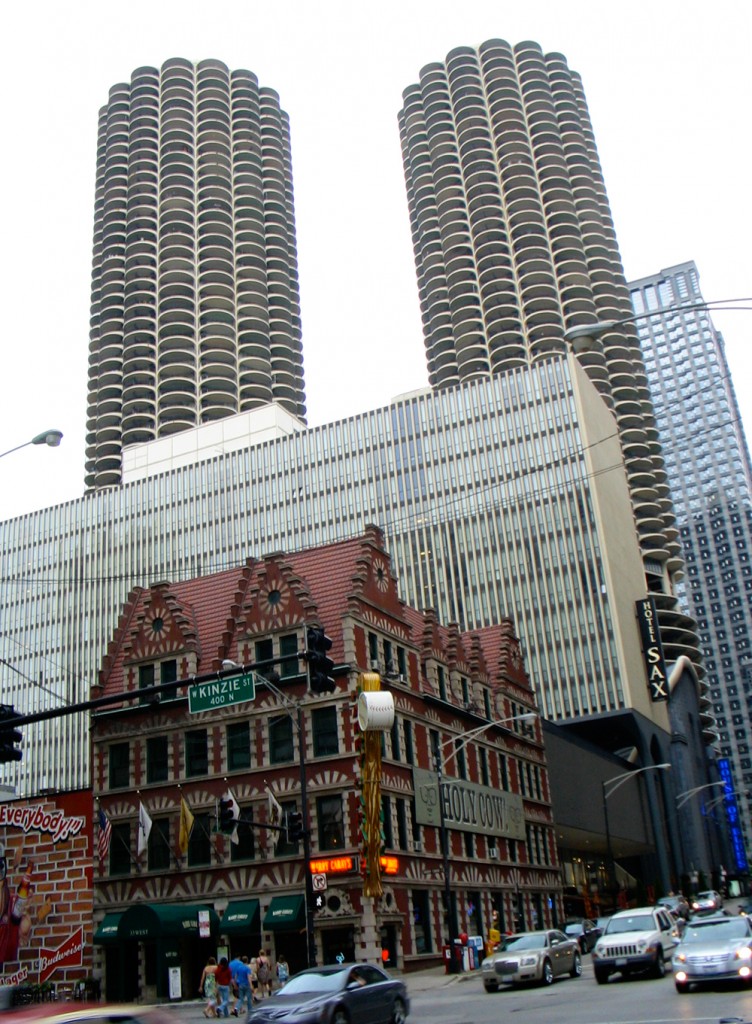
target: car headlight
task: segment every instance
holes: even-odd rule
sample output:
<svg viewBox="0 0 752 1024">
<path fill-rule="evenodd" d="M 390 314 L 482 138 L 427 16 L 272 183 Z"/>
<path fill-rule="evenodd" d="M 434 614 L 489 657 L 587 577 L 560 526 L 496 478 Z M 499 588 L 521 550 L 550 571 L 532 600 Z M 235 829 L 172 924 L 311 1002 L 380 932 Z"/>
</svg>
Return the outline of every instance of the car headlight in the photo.
<svg viewBox="0 0 752 1024">
<path fill-rule="evenodd" d="M 685 963 L 686 961 L 686 954 L 680 952 L 675 955 L 676 962 Z"/>
<path fill-rule="evenodd" d="M 738 959 L 747 961 L 752 959 L 752 949 L 746 946 L 739 949 L 735 951 L 735 958 Z"/>
<path fill-rule="evenodd" d="M 534 955 L 529 955 L 521 958 L 519 962 L 519 966 L 532 966 L 537 963 L 538 957 Z"/>
</svg>

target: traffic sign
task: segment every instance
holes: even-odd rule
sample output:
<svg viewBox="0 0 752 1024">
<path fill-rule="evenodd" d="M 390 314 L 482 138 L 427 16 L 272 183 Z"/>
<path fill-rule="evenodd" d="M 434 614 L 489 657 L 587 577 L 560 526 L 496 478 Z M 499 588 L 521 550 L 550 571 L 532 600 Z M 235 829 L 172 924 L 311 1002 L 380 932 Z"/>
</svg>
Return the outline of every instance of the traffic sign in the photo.
<svg viewBox="0 0 752 1024">
<path fill-rule="evenodd" d="M 316 873 L 312 875 L 312 887 L 314 891 L 319 892 L 325 891 L 327 888 L 327 878 L 326 874 L 320 873 Z"/>
<path fill-rule="evenodd" d="M 321 893 L 317 893 L 314 898 L 315 909 L 320 910 L 324 909 L 325 905 L 325 896 Z"/>
<path fill-rule="evenodd" d="M 254 700 L 255 696 L 255 678 L 253 673 L 243 673 L 193 685 L 188 688 L 189 706 L 189 712 L 193 713 L 215 709 Z"/>
</svg>

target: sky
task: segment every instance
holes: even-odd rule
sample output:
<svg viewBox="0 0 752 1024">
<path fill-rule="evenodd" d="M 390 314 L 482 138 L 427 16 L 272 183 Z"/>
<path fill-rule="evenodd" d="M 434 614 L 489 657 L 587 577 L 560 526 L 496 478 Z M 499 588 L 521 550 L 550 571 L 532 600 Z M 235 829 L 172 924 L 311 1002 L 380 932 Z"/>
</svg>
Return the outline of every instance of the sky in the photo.
<svg viewBox="0 0 752 1024">
<path fill-rule="evenodd" d="M 428 385 L 397 122 L 403 90 L 418 80 L 421 67 L 444 59 L 451 49 L 492 39 L 535 40 L 547 51 L 558 51 L 582 75 L 627 278 L 638 278 L 690 259 L 697 263 L 706 300 L 752 296 L 751 82 L 752 4 L 739 0 L 607 0 L 462 0 L 378 0 L 241 0 L 122 0 L 118 5 L 101 0 L 30 0 L 4 10 L 0 88 L 3 158 L 0 162 L 0 497 L 0 520 L 73 499 L 83 493 L 89 307 L 97 119 L 112 84 L 129 81 L 132 70 L 176 57 L 217 60 L 255 72 L 261 85 L 275 89 L 290 117 L 308 419 L 311 427 L 386 404 L 395 396 Z M 729 312 L 713 317 L 723 333 L 743 418 L 752 438 L 752 315 Z M 5 454 L 53 426 L 65 434 L 59 449 L 31 446 Z"/>
</svg>

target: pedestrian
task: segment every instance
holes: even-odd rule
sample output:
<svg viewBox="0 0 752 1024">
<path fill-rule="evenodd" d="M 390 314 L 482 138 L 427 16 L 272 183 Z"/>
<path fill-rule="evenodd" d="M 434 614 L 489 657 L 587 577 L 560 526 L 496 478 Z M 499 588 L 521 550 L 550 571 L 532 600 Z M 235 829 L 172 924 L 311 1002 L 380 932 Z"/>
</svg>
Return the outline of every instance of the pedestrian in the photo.
<svg viewBox="0 0 752 1024">
<path fill-rule="evenodd" d="M 252 1002 L 256 1003 L 260 1001 L 259 990 L 259 986 L 257 972 L 257 958 L 253 957 L 250 961 L 251 975 L 250 974 L 252 997 Z"/>
<path fill-rule="evenodd" d="M 217 966 L 215 957 L 209 957 L 202 974 L 199 986 L 199 992 L 204 995 L 207 1001 L 206 1005 L 203 1011 L 205 1018 L 216 1017 L 217 1001 L 217 985 L 216 978 Z"/>
<path fill-rule="evenodd" d="M 230 988 L 232 977 L 227 957 L 223 956 L 220 960 L 216 970 L 216 979 L 219 1004 L 217 1010 L 217 1017 L 229 1017 Z"/>
<path fill-rule="evenodd" d="M 237 1017 L 236 1011 L 239 999 L 238 994 L 238 985 L 236 976 L 238 967 L 242 966 L 242 958 L 238 955 L 228 962 L 231 973 L 231 997 L 234 997 L 234 1003 L 230 1012 Z"/>
<path fill-rule="evenodd" d="M 251 977 L 252 973 L 248 956 L 243 956 L 235 970 L 234 978 L 236 982 L 238 991 L 236 1003 L 231 1012 L 235 1016 L 239 1016 L 243 1009 L 247 1015 L 251 1008 Z"/>
<path fill-rule="evenodd" d="M 257 960 L 257 973 L 259 994 L 262 999 L 264 995 L 271 995 L 272 985 L 272 977 L 271 964 L 263 947 L 259 953 Z"/>
<path fill-rule="evenodd" d="M 280 988 L 283 988 L 289 977 L 289 968 L 284 954 L 280 953 L 277 958 L 276 971 L 277 977 L 279 982 Z"/>
</svg>

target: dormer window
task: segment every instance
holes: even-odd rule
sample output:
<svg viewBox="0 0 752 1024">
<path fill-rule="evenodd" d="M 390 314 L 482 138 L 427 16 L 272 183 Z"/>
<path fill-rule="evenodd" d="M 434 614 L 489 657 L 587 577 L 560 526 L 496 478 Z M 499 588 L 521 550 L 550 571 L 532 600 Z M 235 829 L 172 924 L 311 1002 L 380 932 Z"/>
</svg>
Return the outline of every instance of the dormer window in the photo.
<svg viewBox="0 0 752 1024">
<path fill-rule="evenodd" d="M 438 666 L 437 672 L 439 695 L 442 700 L 446 702 L 447 700 L 447 692 L 445 672 L 443 666 Z"/>
</svg>

